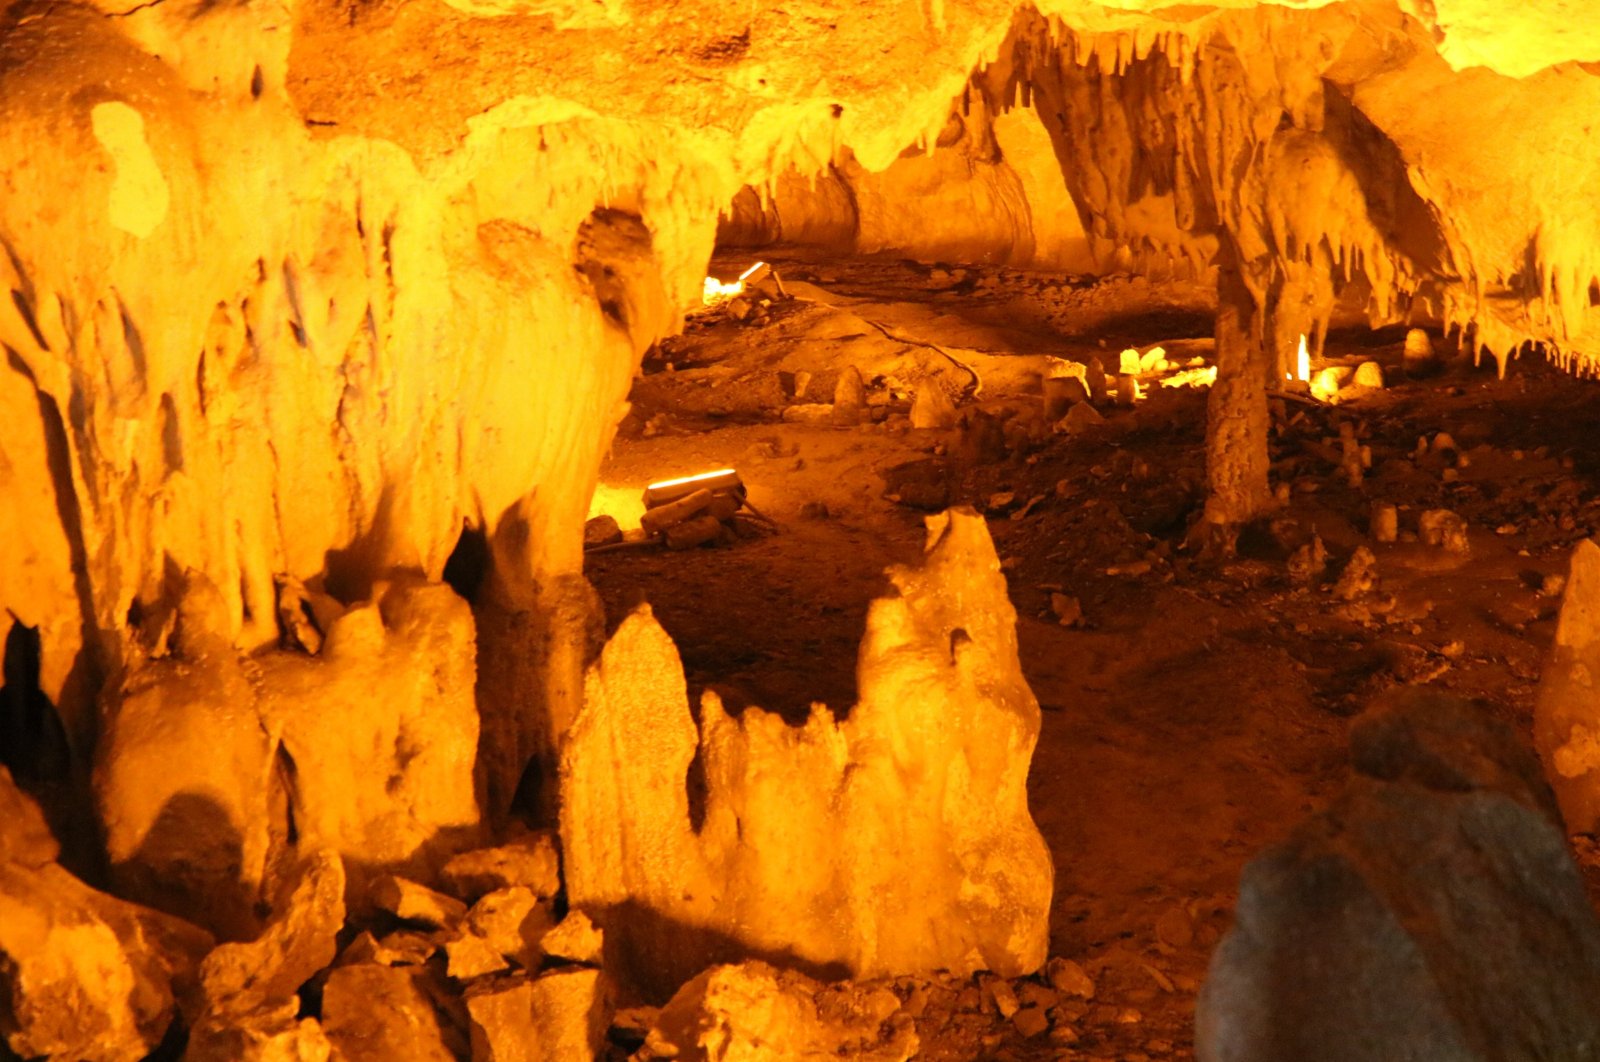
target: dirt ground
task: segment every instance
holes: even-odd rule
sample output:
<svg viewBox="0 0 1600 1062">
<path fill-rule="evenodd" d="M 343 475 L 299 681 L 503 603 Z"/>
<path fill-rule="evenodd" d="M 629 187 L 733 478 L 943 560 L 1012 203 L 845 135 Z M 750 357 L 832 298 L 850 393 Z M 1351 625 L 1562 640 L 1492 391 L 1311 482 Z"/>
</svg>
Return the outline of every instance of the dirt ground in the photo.
<svg viewBox="0 0 1600 1062">
<path fill-rule="evenodd" d="M 1238 560 L 1208 566 L 1184 551 L 1184 533 L 1202 498 L 1205 390 L 1154 386 L 1131 408 L 1101 403 L 1104 421 L 1068 436 L 1043 418 L 1039 379 L 1055 359 L 1099 357 L 1114 371 L 1122 347 L 1164 345 L 1175 362 L 1208 354 L 1212 312 L 1204 289 L 1125 278 L 1087 279 L 920 265 L 888 259 L 822 261 L 797 252 L 772 256 L 791 300 L 745 300 L 701 316 L 648 360 L 596 498 L 596 511 L 634 520 L 647 482 L 724 466 L 737 468 L 776 533 L 751 527 L 734 543 L 676 553 L 630 549 L 591 556 L 587 569 L 614 625 L 637 600 L 648 600 L 681 649 L 691 684 L 798 719 L 814 699 L 845 712 L 854 699 L 854 661 L 869 601 L 884 588 L 883 568 L 921 552 L 923 511 L 963 503 L 987 512 L 1019 615 L 1023 668 L 1043 708 L 1043 730 L 1030 774 L 1031 809 L 1056 861 L 1051 954 L 1078 962 L 1097 983 L 1093 1000 L 1057 999 L 1051 1029 L 1027 1038 L 967 982 L 935 984 L 921 1031 L 926 1059 L 1191 1058 L 1193 1006 L 1211 948 L 1226 929 L 1242 866 L 1336 794 L 1346 779 L 1346 721 L 1384 688 L 1418 682 L 1480 698 L 1526 732 L 1570 546 L 1600 525 L 1599 389 L 1524 357 L 1503 380 L 1456 357 L 1435 334 L 1439 363 L 1405 373 L 1401 331 L 1336 330 L 1327 344 L 1328 363 L 1379 362 L 1388 386 L 1330 406 L 1297 397 L 1274 402 L 1274 481 L 1291 487 L 1283 511 L 1242 538 Z M 808 422 L 848 365 L 862 372 L 876 413 L 856 428 Z M 911 391 L 939 385 L 975 425 L 946 431 L 910 430 L 905 413 Z M 1469 524 L 1468 555 L 1418 542 L 1419 515 L 1449 509 Z M 1358 546 L 1376 556 L 1376 585 L 1344 597 L 1333 586 Z M 1371 450 L 1371 470 L 1353 487 L 1339 468 L 1341 421 Z M 1377 544 L 1367 532 L 1375 501 L 1399 506 L 1401 541 Z M 1303 563 L 1314 534 L 1328 554 L 1325 570 Z M 749 262 L 728 258 L 713 270 L 731 278 Z M 1455 440 L 1418 453 L 1442 431 Z"/>
</svg>

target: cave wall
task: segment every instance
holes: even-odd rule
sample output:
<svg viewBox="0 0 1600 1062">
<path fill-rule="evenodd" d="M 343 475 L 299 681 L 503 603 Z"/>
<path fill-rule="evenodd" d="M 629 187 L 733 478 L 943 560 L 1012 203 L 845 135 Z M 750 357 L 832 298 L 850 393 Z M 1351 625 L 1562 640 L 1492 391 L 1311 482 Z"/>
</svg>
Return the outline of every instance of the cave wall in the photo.
<svg viewBox="0 0 1600 1062">
<path fill-rule="evenodd" d="M 1067 272 L 1092 272 L 1098 266 L 1044 128 L 1030 111 L 991 114 L 984 97 L 965 91 L 933 141 L 908 147 L 882 171 L 868 170 L 847 148 L 823 172 L 806 176 L 787 171 L 763 188 L 743 187 L 723 216 L 716 236 L 719 246 L 757 248 L 778 243 L 816 247 L 838 255 L 890 253 L 921 260 L 998 265 Z"/>
</svg>

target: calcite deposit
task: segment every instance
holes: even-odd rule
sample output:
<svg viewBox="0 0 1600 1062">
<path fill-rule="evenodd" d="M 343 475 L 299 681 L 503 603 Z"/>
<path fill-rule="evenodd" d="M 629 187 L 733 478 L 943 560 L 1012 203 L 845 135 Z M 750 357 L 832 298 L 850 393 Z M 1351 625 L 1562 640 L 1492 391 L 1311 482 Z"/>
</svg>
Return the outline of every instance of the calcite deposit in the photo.
<svg viewBox="0 0 1600 1062">
<path fill-rule="evenodd" d="M 344 857 L 357 898 L 372 874 L 394 869 L 430 877 L 452 853 L 476 840 L 480 819 L 474 777 L 478 717 L 473 699 L 474 629 L 469 609 L 448 587 L 404 582 L 379 587 L 377 600 L 347 609 L 331 621 L 319 656 L 276 651 L 243 658 L 217 626 L 225 622 L 220 596 L 201 575 L 191 574 L 183 591 L 174 637 L 155 659 L 131 659 L 105 709 L 105 732 L 97 752 L 95 791 L 114 878 L 129 895 L 239 940 L 255 935 L 257 904 L 273 895 L 268 869 L 299 851 L 329 850 Z"/>
<path fill-rule="evenodd" d="M 1013 977 L 1043 965 L 1053 872 L 1050 856 L 1027 810 L 1025 783 L 1040 712 L 1017 663 L 1015 615 L 982 517 L 960 510 L 929 519 L 927 554 L 921 567 L 890 572 L 895 591 L 872 605 L 858 665 L 859 700 L 842 719 L 819 703 L 801 728 L 756 707 L 732 717 L 714 693 L 705 693 L 695 726 L 676 649 L 646 609 L 626 618 L 589 674 L 588 695 L 563 749 L 561 794 L 567 895 L 604 929 L 612 968 L 646 994 L 662 996 L 714 960 L 757 954 L 814 971 L 867 976 L 890 972 L 990 969 Z M 704 773 L 703 803 L 692 811 L 687 778 L 696 759 Z"/>
</svg>

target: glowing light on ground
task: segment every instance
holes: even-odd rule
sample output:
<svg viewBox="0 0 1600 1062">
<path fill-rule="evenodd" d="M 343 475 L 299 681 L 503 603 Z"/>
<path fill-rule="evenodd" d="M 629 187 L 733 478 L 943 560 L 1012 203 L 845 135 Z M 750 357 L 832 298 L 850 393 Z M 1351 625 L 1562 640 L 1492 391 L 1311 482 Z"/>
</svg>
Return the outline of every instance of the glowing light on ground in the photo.
<svg viewBox="0 0 1600 1062">
<path fill-rule="evenodd" d="M 1165 388 L 1188 387 L 1208 387 L 1214 384 L 1217 376 L 1217 368 L 1213 366 L 1186 369 L 1161 380 L 1160 385 Z"/>
<path fill-rule="evenodd" d="M 1306 337 L 1303 333 L 1299 340 L 1297 356 L 1297 365 L 1295 378 L 1301 382 L 1309 382 L 1311 377 L 1310 368 L 1310 356 Z"/>
<path fill-rule="evenodd" d="M 747 281 L 767 266 L 765 262 L 756 262 L 742 273 L 736 280 L 725 283 L 714 277 L 707 276 L 703 283 L 702 303 L 706 306 L 713 306 L 732 299 L 743 293 Z"/>
<path fill-rule="evenodd" d="M 638 528 L 645 508 L 640 489 L 636 486 L 621 486 L 599 483 L 592 495 L 588 515 L 589 520 L 605 514 L 617 520 L 619 526 L 625 529 Z"/>
</svg>

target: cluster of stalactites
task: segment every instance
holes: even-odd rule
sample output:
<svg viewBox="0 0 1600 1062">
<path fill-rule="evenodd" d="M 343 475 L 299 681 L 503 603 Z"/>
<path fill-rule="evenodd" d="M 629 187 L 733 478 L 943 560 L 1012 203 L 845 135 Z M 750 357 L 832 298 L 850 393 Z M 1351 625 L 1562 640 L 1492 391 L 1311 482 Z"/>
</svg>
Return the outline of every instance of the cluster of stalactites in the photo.
<svg viewBox="0 0 1600 1062">
<path fill-rule="evenodd" d="M 1255 64 L 1239 57 L 1274 52 L 1229 38 L 1231 32 L 1258 34 L 1266 31 L 1246 19 L 1167 28 L 1137 27 L 1102 33 L 1075 33 L 1056 20 L 1035 16 L 1021 20 L 1007 47 L 975 77 L 969 92 L 981 93 L 992 110 L 1033 107 L 1052 135 L 1067 183 L 1101 252 L 1118 249 L 1143 268 L 1162 261 L 1183 263 L 1192 275 L 1203 275 L 1215 256 L 1218 239 L 1229 239 L 1260 272 L 1304 266 L 1327 273 L 1329 293 L 1363 274 L 1371 286 L 1373 319 L 1391 320 L 1417 290 L 1416 270 L 1387 240 L 1370 215 L 1361 183 L 1323 131 L 1322 86 L 1311 50 L 1302 67 L 1272 57 Z M 1289 43 L 1281 34 L 1270 43 L 1277 50 Z"/>
</svg>

